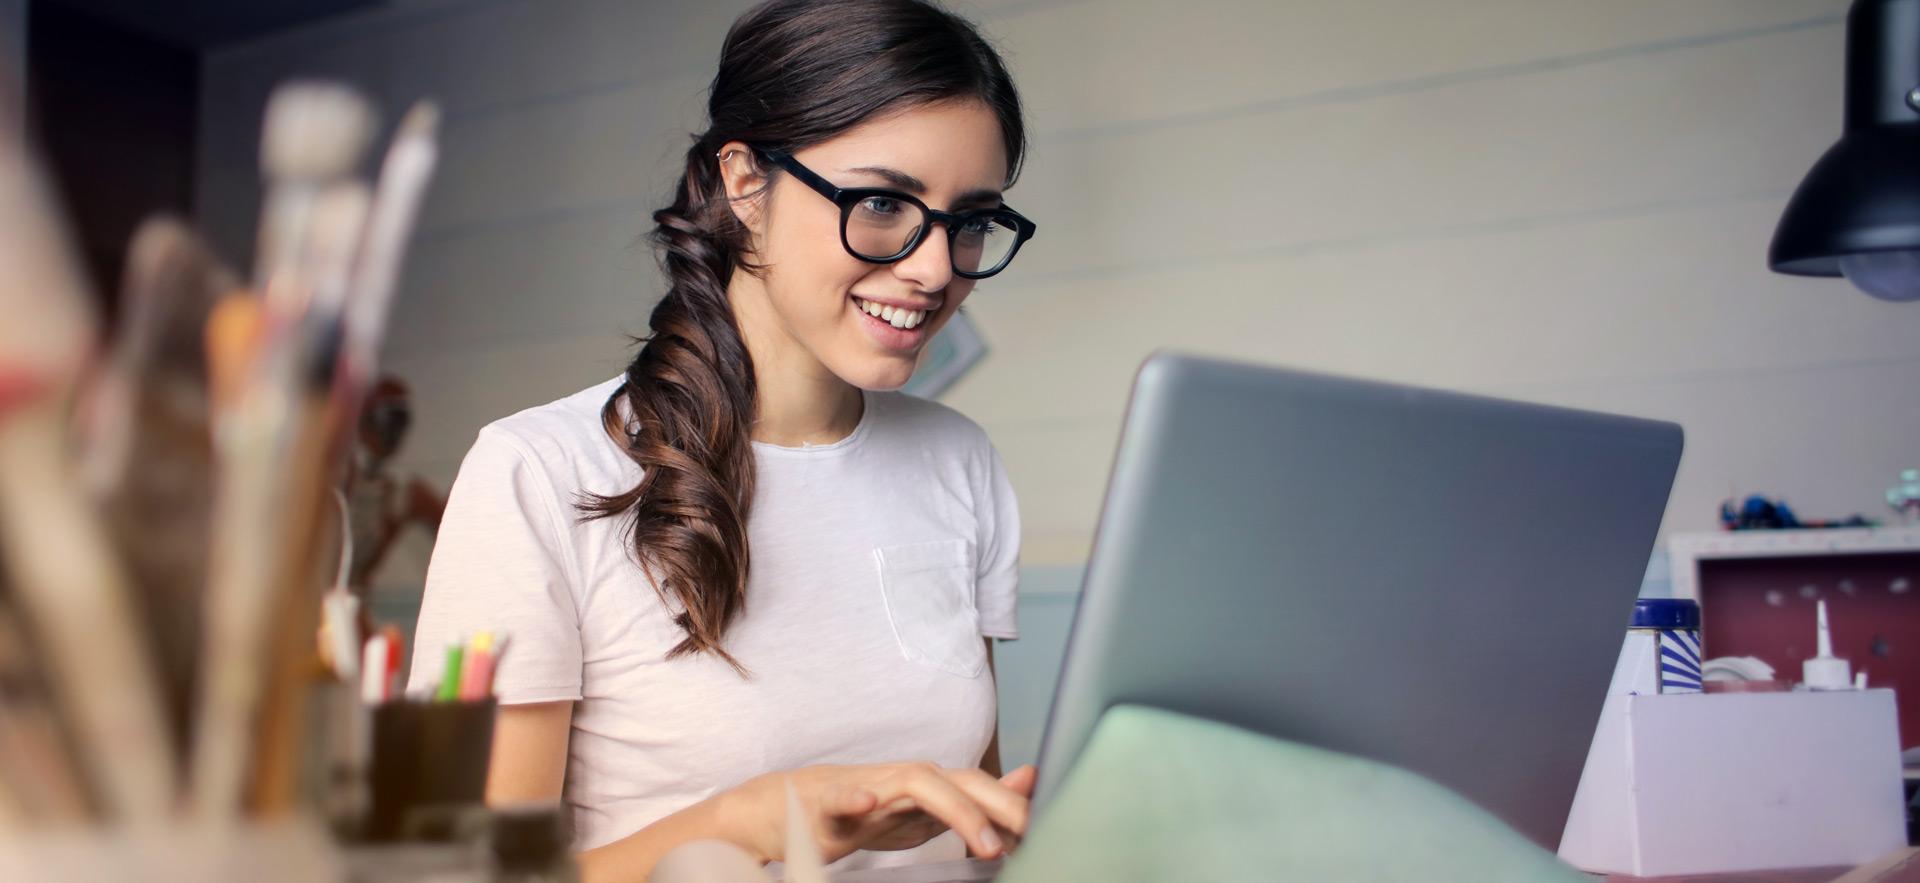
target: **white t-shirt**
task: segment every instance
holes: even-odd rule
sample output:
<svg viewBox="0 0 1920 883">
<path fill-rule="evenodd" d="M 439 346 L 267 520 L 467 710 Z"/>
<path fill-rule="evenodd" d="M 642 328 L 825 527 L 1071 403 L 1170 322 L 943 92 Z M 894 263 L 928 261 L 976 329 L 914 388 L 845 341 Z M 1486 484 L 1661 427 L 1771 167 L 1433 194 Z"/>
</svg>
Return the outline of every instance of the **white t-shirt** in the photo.
<svg viewBox="0 0 1920 883">
<path fill-rule="evenodd" d="M 636 563 L 623 518 L 584 520 L 575 504 L 583 490 L 608 495 L 632 489 L 642 472 L 602 431 L 601 408 L 621 381 L 616 379 L 483 427 L 451 490 L 429 568 L 415 641 L 411 685 L 437 682 L 447 646 L 484 629 L 509 636 L 495 681 L 502 704 L 575 700 L 565 790 L 580 849 L 603 845 L 758 774 L 810 765 L 929 760 L 952 768 L 978 765 L 996 726 L 996 698 L 982 637 L 1014 639 L 1019 524 L 1015 497 L 993 445 L 978 424 L 944 405 L 896 393 L 866 392 L 862 420 L 850 436 L 832 444 L 792 448 L 754 442 L 758 484 L 748 526 L 751 565 L 745 604 L 722 643 L 751 674 L 746 678 L 710 655 L 665 656 L 684 636 L 672 621 L 678 600 L 664 602 Z M 856 853 L 837 867 L 885 866 L 960 858 L 965 846 L 951 831 L 912 851 Z"/>
</svg>

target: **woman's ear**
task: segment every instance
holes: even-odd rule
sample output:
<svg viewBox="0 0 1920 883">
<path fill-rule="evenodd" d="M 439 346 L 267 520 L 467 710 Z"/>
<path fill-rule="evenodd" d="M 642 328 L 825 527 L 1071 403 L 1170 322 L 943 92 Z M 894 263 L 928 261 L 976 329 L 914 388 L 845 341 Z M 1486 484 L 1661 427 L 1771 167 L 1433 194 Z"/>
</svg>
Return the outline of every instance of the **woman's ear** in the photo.
<svg viewBox="0 0 1920 883">
<path fill-rule="evenodd" d="M 741 141 L 729 141 L 721 146 L 717 152 L 718 167 L 730 208 L 739 222 L 747 229 L 757 235 L 762 232 L 760 228 L 765 200 L 763 191 L 768 182 L 766 172 L 753 150 Z"/>
</svg>

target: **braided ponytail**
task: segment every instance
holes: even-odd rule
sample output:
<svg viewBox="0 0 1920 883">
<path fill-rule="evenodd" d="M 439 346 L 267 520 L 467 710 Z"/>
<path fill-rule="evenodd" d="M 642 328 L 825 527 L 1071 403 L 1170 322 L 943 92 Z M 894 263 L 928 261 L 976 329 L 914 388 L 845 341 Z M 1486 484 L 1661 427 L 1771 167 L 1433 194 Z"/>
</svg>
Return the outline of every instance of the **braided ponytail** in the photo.
<svg viewBox="0 0 1920 883">
<path fill-rule="evenodd" d="M 732 211 L 715 151 L 733 141 L 798 150 L 829 139 L 886 112 L 952 99 L 973 98 L 988 104 L 1000 122 L 1010 170 L 1017 170 L 1026 143 L 1019 105 L 1009 74 L 993 50 L 967 22 L 923 0 L 772 0 L 745 13 L 729 30 L 708 102 L 710 129 L 694 141 L 670 206 L 656 212 L 650 239 L 660 250 L 669 288 L 650 315 L 649 333 L 601 413 L 605 431 L 644 472 L 636 487 L 615 495 L 584 494 L 579 506 L 585 518 L 630 517 L 632 550 L 663 599 L 682 608 L 675 622 L 687 635 L 667 656 L 712 653 L 744 674 L 746 669 L 721 646 L 725 630 L 744 607 L 750 560 L 746 527 L 756 484 L 750 431 L 758 409 L 754 367 L 729 301 L 727 285 L 734 271 L 756 272 L 749 234 Z"/>
<path fill-rule="evenodd" d="M 709 651 L 739 669 L 741 665 L 719 645 L 722 632 L 743 606 L 749 563 L 746 524 L 755 485 L 749 428 L 757 407 L 753 365 L 727 298 L 726 281 L 745 250 L 744 232 L 731 212 L 710 146 L 701 138 L 689 150 L 675 201 L 652 216 L 656 225 L 649 238 L 661 251 L 670 287 L 649 316 L 650 333 L 626 371 L 625 380 L 601 410 L 604 428 L 644 470 L 639 484 L 624 493 L 609 496 L 589 495 L 582 508 L 593 518 L 632 513 L 632 541 L 653 585 L 679 602 L 676 624 L 687 634 L 668 656 Z"/>
</svg>

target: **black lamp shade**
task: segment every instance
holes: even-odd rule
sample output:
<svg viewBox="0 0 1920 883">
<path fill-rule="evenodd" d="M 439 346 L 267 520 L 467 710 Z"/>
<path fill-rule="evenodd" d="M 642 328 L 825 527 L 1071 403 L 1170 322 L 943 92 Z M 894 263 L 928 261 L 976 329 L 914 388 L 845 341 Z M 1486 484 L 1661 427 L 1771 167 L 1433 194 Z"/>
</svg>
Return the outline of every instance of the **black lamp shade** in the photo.
<svg viewBox="0 0 1920 883">
<path fill-rule="evenodd" d="M 1910 102 L 1909 93 L 1920 86 L 1920 0 L 1856 0 L 1848 13 L 1845 134 L 1812 167 L 1787 204 L 1769 249 L 1769 266 L 1779 273 L 1816 276 L 1840 276 L 1839 259 L 1846 254 L 1920 250 L 1920 95 Z"/>
<path fill-rule="evenodd" d="M 1780 219 L 1769 250 L 1769 265 L 1776 272 L 1812 276 L 1840 276 L 1839 257 L 1854 253 L 1920 249 L 1920 125 L 1874 127 L 1847 134 L 1821 157 L 1798 186 Z"/>
</svg>

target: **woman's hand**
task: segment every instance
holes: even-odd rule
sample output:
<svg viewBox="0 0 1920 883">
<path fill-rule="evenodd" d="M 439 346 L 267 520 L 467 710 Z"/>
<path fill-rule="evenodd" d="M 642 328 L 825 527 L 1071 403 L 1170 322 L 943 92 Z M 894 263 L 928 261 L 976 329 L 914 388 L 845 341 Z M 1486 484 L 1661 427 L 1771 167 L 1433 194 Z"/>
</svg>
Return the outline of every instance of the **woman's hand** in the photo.
<svg viewBox="0 0 1920 883">
<path fill-rule="evenodd" d="M 733 840 L 763 860 L 782 860 L 785 834 L 786 782 L 791 781 L 826 861 L 834 861 L 856 850 L 897 850 L 915 847 L 948 829 L 958 832 L 974 856 L 997 858 L 1019 843 L 1028 822 L 1028 802 L 1035 780 L 1035 769 L 1026 765 L 998 779 L 979 769 L 949 769 L 930 763 L 893 763 L 861 766 L 818 766 L 760 776 L 721 796 L 722 811 L 734 833 Z"/>
</svg>

